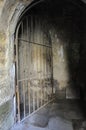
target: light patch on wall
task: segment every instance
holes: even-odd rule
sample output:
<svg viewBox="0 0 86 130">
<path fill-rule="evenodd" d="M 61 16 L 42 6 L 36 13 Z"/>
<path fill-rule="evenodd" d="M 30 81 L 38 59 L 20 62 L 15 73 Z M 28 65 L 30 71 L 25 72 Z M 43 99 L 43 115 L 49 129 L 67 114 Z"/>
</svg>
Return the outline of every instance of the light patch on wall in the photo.
<svg viewBox="0 0 86 130">
<path fill-rule="evenodd" d="M 86 0 L 82 0 L 83 1 L 86 5 Z"/>
<path fill-rule="evenodd" d="M 59 50 L 58 51 L 58 56 L 60 56 L 62 61 L 64 61 L 64 50 L 62 45 L 61 45 Z"/>
<path fill-rule="evenodd" d="M 68 66 L 67 57 L 66 48 L 65 44 L 68 44 L 63 42 L 65 41 L 60 40 L 62 39 L 57 38 L 55 40 L 54 38 L 53 47 L 53 71 L 54 81 L 58 83 L 56 84 L 55 82 L 55 87 L 60 90 L 62 90 L 67 87 L 67 86 L 69 79 L 69 73 Z"/>
<path fill-rule="evenodd" d="M 0 32 L 0 45 L 3 45 L 5 43 L 6 37 L 5 33 L 4 32 Z"/>
</svg>

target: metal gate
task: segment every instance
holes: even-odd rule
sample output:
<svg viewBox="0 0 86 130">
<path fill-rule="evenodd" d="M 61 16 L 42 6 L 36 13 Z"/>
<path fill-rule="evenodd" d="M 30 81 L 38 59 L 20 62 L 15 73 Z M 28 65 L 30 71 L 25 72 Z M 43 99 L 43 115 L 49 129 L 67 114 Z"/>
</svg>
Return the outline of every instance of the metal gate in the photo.
<svg viewBox="0 0 86 130">
<path fill-rule="evenodd" d="M 16 37 L 17 42 L 16 43 L 16 68 L 17 72 L 16 70 L 17 79 L 16 77 L 17 85 L 17 109 L 18 121 L 25 119 L 25 118 L 38 110 L 47 103 L 48 103 L 52 100 L 53 88 L 53 71 L 52 52 L 52 46 L 50 37 L 49 30 L 46 23 L 46 21 L 45 19 L 38 16 L 25 16 L 21 22 L 20 23 L 17 30 Z"/>
</svg>

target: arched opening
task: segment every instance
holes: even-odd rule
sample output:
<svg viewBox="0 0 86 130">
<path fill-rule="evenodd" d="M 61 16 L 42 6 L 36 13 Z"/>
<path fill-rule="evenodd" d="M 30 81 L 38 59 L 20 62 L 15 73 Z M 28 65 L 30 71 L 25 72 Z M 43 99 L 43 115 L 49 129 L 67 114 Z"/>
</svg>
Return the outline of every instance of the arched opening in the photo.
<svg viewBox="0 0 86 130">
<path fill-rule="evenodd" d="M 18 119 L 19 121 L 25 118 L 29 115 L 30 115 L 45 105 L 53 99 L 53 68 L 52 49 L 52 43 L 51 39 L 50 32 L 46 15 L 44 14 L 43 13 L 41 17 L 42 10 L 40 14 L 36 11 L 36 13 L 33 12 L 34 10 L 33 8 L 33 11 L 32 10 L 25 13 L 24 17 L 21 20 L 18 26 L 16 36 L 17 43 L 16 46 L 16 59 L 17 57 L 16 66 L 16 71 L 17 95 L 17 109 Z"/>
<path fill-rule="evenodd" d="M 23 16 L 22 16 L 18 26 L 17 29 L 16 37 L 17 41 L 16 48 L 16 55 L 17 59 L 16 63 L 17 85 L 17 108 L 18 120 L 20 121 L 27 117 L 29 115 L 35 112 L 44 105 L 52 100 L 54 95 L 55 95 L 59 98 L 61 97 L 62 99 L 79 97 L 79 88 L 77 84 L 77 77 L 74 77 L 77 72 L 78 68 L 78 65 L 80 57 L 80 52 L 79 54 L 80 49 L 81 41 L 83 37 L 80 37 L 81 32 L 79 31 L 82 31 L 82 12 L 77 5 L 73 3 L 66 0 L 62 1 L 56 1 L 52 2 L 52 0 L 46 0 L 33 7 L 32 9 L 27 10 Z"/>
</svg>

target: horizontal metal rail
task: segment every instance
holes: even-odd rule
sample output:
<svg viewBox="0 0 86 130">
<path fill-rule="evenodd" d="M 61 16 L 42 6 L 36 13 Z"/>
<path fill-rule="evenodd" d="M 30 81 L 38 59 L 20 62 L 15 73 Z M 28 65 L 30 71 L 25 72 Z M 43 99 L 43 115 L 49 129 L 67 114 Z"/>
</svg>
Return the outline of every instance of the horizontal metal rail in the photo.
<svg viewBox="0 0 86 130">
<path fill-rule="evenodd" d="M 33 115 L 44 107 L 48 105 L 50 103 L 54 101 L 56 97 L 55 98 L 55 94 L 50 101 L 49 101 L 39 108 L 32 113 L 30 114 L 26 117 L 21 120 L 21 122 L 25 121 L 25 120 Z"/>
<path fill-rule="evenodd" d="M 30 41 L 19 38 L 17 39 L 27 43 L 28 44 L 29 43 L 38 45 L 43 46 L 50 48 L 52 48 L 52 47 L 48 45 L 42 44 L 35 42 Z"/>
<path fill-rule="evenodd" d="M 18 82 L 24 81 L 37 80 L 44 79 L 42 78 L 25 78 L 23 79 L 19 79 Z M 51 74 L 47 75 L 42 75 L 44 76 L 51 76 Z M 51 77 L 49 77 L 49 78 L 50 78 Z"/>
</svg>

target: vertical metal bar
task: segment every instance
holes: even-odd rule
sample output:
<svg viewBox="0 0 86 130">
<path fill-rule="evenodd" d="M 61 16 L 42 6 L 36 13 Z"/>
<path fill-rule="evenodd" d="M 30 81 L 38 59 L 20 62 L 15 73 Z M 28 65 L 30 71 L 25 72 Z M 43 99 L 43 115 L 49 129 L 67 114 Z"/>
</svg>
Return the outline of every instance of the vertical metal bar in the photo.
<svg viewBox="0 0 86 130">
<path fill-rule="evenodd" d="M 48 75 L 49 73 L 48 74 L 49 69 L 48 64 L 48 57 L 49 53 L 48 55 L 49 51 L 49 49 L 50 48 L 46 47 L 46 102 L 48 102 L 48 92 L 47 94 L 48 88 Z"/>
<path fill-rule="evenodd" d="M 45 78 L 46 80 L 45 73 L 45 66 L 46 62 L 45 55 L 45 47 L 43 47 L 44 53 L 44 61 L 43 66 L 44 78 L 43 91 L 44 94 L 43 103 L 45 103 L 45 82 L 46 84 Z"/>
<path fill-rule="evenodd" d="M 40 51 L 40 73 L 39 77 L 40 83 L 40 90 L 41 88 L 40 92 L 41 96 L 40 97 L 40 104 L 42 107 L 42 84 L 43 86 L 42 81 L 42 72 L 43 74 L 42 67 L 42 63 L 43 59 L 42 52 L 42 47 L 40 44 L 40 49 L 39 53 Z M 40 43 L 41 44 L 42 44 L 43 38 L 42 27 L 41 20 L 40 21 Z M 41 17 L 39 18 L 41 19 Z"/>
<path fill-rule="evenodd" d="M 29 89 L 28 87 L 29 91 L 29 114 L 31 114 L 31 86 L 32 88 L 31 83 L 31 69 L 32 71 L 31 65 L 32 67 L 31 63 L 32 59 L 31 61 L 31 52 L 32 54 L 31 50 L 32 52 L 32 47 L 30 43 L 29 44 L 29 80 L 30 78 L 29 85 Z M 31 30 L 32 32 L 31 23 L 31 15 L 28 19 L 29 24 L 28 28 L 29 32 L 29 42 L 31 39 Z"/>
<path fill-rule="evenodd" d="M 36 34 L 35 29 L 35 15 L 33 18 L 33 40 L 35 43 L 35 32 Z M 35 67 L 35 45 L 33 44 L 34 45 L 33 48 L 33 67 Z M 34 91 L 33 95 L 33 99 L 34 105 L 33 103 L 34 107 L 33 105 L 33 111 L 35 111 L 35 105 L 36 107 L 35 98 L 35 91 Z M 36 86 L 37 85 L 33 86 L 36 87 Z"/>
<path fill-rule="evenodd" d="M 39 92 L 40 94 L 40 87 L 39 89 L 40 85 L 40 46 L 38 46 L 38 104 L 40 107 L 40 97 Z M 40 36 L 40 35 L 39 34 L 39 36 Z"/>
<path fill-rule="evenodd" d="M 22 60 L 23 58 L 22 62 L 22 66 L 20 66 L 21 68 L 19 69 L 23 72 L 19 74 L 22 74 L 19 76 L 22 76 L 19 78 L 23 78 L 22 77 L 25 78 L 25 77 L 24 73 L 25 75 L 24 69 L 25 65 L 24 67 L 24 61 L 23 60 L 25 60 L 24 53 L 24 46 L 21 53 L 22 57 Z M 21 37 L 24 38 L 23 33 L 23 22 L 22 20 L 21 27 Z M 23 42 L 23 41 L 22 40 L 22 42 Z M 20 61 L 20 63 L 21 63 L 21 62 Z"/>
<path fill-rule="evenodd" d="M 45 51 L 45 58 L 44 71 L 44 75 L 45 79 L 44 92 L 44 104 L 46 100 L 46 60 L 47 62 L 46 55 L 46 47 L 44 47 Z"/>
<path fill-rule="evenodd" d="M 34 92 L 35 91 L 34 88 L 35 88 L 35 82 L 32 87 L 33 87 L 33 111 L 35 111 L 35 92 Z M 32 54 L 33 56 L 32 57 L 33 58 L 33 63 L 32 63 L 34 68 L 34 57 L 35 55 L 34 55 L 34 45 L 32 46 L 33 52 Z M 34 79 L 31 79 L 34 80 Z M 34 74 L 33 74 L 34 75 Z M 33 76 L 34 77 L 34 76 Z"/>
<path fill-rule="evenodd" d="M 36 54 L 36 45 L 34 45 L 34 66 L 35 78 L 36 78 L 36 57 L 37 59 Z M 35 107 L 34 105 L 34 111 L 36 109 L 37 103 L 37 99 L 36 101 L 37 95 L 36 96 L 36 91 L 35 89 L 34 96 L 34 103 Z M 35 87 L 36 90 L 37 84 L 33 87 Z M 36 80 L 37 80 L 38 79 L 36 79 Z"/>
<path fill-rule="evenodd" d="M 36 48 L 36 77 L 37 75 L 37 56 L 38 58 L 37 53 L 37 45 Z M 38 89 L 36 92 L 36 96 L 37 104 L 37 109 L 38 107 L 38 91 L 37 93 Z M 37 87 L 37 86 L 36 85 L 36 87 Z"/>
<path fill-rule="evenodd" d="M 42 48 L 41 50 L 42 47 L 40 45 L 40 83 L 41 95 L 41 99 L 40 103 L 42 107 L 42 76 L 41 78 L 42 74 L 41 76 L 42 70 L 42 59 L 43 61 L 42 57 L 43 59 L 42 54 Z"/>
<path fill-rule="evenodd" d="M 22 43 L 19 39 L 18 53 L 19 52 L 18 60 L 19 64 L 18 66 L 19 68 L 18 67 L 19 75 L 19 80 L 25 77 L 23 77 L 24 75 L 23 70 L 24 72 L 24 67 L 23 63 L 25 62 L 23 62 L 24 56 L 23 58 L 24 54 L 24 51 L 22 49 Z M 23 113 L 22 115 L 23 111 L 22 111 L 24 108 L 24 104 L 22 99 L 23 95 L 23 84 L 21 80 L 19 83 L 19 86 L 20 98 L 20 119 L 21 117 L 20 121 L 22 119 Z M 23 20 L 21 23 L 21 33 L 20 37 L 23 37 Z M 21 109 L 21 107 L 23 107 L 23 109 Z M 21 53 L 21 51 L 22 51 L 22 52 Z M 21 105 L 22 105 L 23 106 L 21 106 Z M 22 59 L 21 59 L 21 58 L 22 58 Z"/>
<path fill-rule="evenodd" d="M 51 83 L 51 48 L 49 48 L 49 59 L 47 60 L 49 60 L 48 64 L 49 70 L 48 69 L 49 76 L 49 80 L 48 78 L 49 82 L 49 86 L 48 86 L 50 90 L 49 93 L 50 91 L 49 95 L 50 97 L 51 91 L 50 93 L 51 89 L 51 86 L 52 88 Z"/>
<path fill-rule="evenodd" d="M 43 69 L 43 65 L 44 61 L 43 63 L 44 58 L 43 60 L 43 55 L 44 51 L 43 53 L 43 47 L 41 45 L 41 53 L 42 59 L 41 57 L 42 62 L 41 63 L 42 72 L 41 79 L 42 77 L 42 82 L 41 86 L 42 86 L 41 88 L 42 92 L 41 99 L 41 103 L 43 106 L 43 96 L 44 98 L 43 88 L 44 84 L 43 86 L 44 81 L 44 76 L 43 72 L 44 74 Z"/>
<path fill-rule="evenodd" d="M 45 79 L 44 73 L 45 75 L 44 70 L 44 61 L 45 63 L 44 58 L 44 54 L 45 56 L 44 51 L 44 46 L 42 47 L 43 53 L 43 64 L 42 62 L 43 66 L 42 65 L 43 69 L 43 85 L 42 89 L 43 93 L 42 102 L 43 104 L 41 105 L 44 105 L 44 89 L 45 81 L 44 77 Z M 44 43 L 44 24 L 42 25 L 43 31 L 43 45 Z"/>
<path fill-rule="evenodd" d="M 43 103 L 44 105 L 45 93 L 45 47 L 43 45 Z M 44 41 L 44 36 L 43 38 L 43 44 L 45 44 Z M 44 35 L 44 33 L 42 34 Z M 43 26 L 43 28 L 44 28 L 44 27 Z"/>
<path fill-rule="evenodd" d="M 42 77 L 41 75 L 42 79 L 42 85 L 41 83 L 42 89 L 41 87 L 42 91 L 42 95 L 41 100 L 43 106 L 44 101 L 43 103 L 44 95 L 44 46 L 41 46 L 41 56 L 42 56 L 41 60 L 42 60 L 41 64 L 42 72 Z M 44 30 L 43 24 L 44 23 L 41 24 L 42 27 L 41 31 L 42 29 L 42 39 L 41 40 L 43 45 L 44 43 L 44 35 L 43 28 Z"/>
<path fill-rule="evenodd" d="M 52 89 L 52 97 L 53 95 L 53 47 L 51 50 L 51 69 L 52 67 L 51 72 L 51 77 Z M 51 45 L 52 47 L 52 42 Z"/>
<path fill-rule="evenodd" d="M 33 52 L 34 48 L 34 45 L 32 43 L 31 47 L 32 47 L 31 51 L 32 50 L 31 56 L 32 66 L 32 74 L 33 72 L 32 76 L 33 74 L 32 80 L 34 80 L 34 74 L 33 70 L 34 62 L 34 50 Z M 33 20 L 33 16 L 31 17 L 32 19 L 31 18 L 31 23 L 32 35 L 31 34 L 32 37 L 32 41 L 34 41 L 34 33 Z M 32 88 L 33 86 L 32 92 L 33 104 L 33 112 L 35 110 L 34 103 L 34 83 L 33 85 Z"/>
<path fill-rule="evenodd" d="M 33 111 L 35 111 L 35 97 L 34 86 L 33 87 Z"/>
<path fill-rule="evenodd" d="M 17 77 L 16 75 L 17 81 L 17 89 L 16 87 L 17 91 L 17 97 L 18 111 L 18 120 L 20 123 L 20 102 L 19 91 L 19 87 L 18 80 L 19 76 L 18 71 L 19 71 L 18 66 L 19 62 L 18 64 L 18 32 L 21 25 L 21 23 L 20 23 L 17 29 L 16 34 L 16 69 L 17 73 L 16 71 Z"/>
<path fill-rule="evenodd" d="M 28 43 L 28 48 L 29 46 L 28 51 L 29 57 L 28 55 L 29 60 L 27 61 L 29 61 L 27 65 L 28 65 L 28 78 L 29 76 L 28 85 L 28 110 L 30 115 L 30 43 Z M 29 40 L 30 36 L 30 26 L 28 22 L 31 21 L 30 20 L 29 15 L 26 20 L 27 20 L 27 39 L 29 42 L 30 38 Z M 29 18 L 29 21 L 28 20 Z"/>
<path fill-rule="evenodd" d="M 44 45 L 44 62 L 45 60 L 44 65 L 44 104 L 46 101 L 46 75 L 47 77 L 46 72 L 46 66 L 47 62 L 46 51 L 46 47 Z M 46 36 L 44 37 L 44 41 L 43 44 L 46 44 L 46 39 L 47 41 Z M 44 23 L 44 31 L 46 29 L 46 25 Z M 46 35 L 45 33 L 44 36 L 45 35 Z M 45 21 L 44 20 L 44 22 L 45 22 Z"/>
<path fill-rule="evenodd" d="M 23 101 L 24 105 L 24 119 L 26 114 L 25 107 L 25 82 L 27 81 L 22 81 L 23 83 L 22 82 L 23 86 L 23 99 L 24 103 Z"/>
<path fill-rule="evenodd" d="M 40 73 L 39 75 L 40 67 L 40 46 L 38 46 L 38 80 L 40 84 Z M 37 17 L 38 21 L 38 30 L 39 28 L 38 33 L 39 31 L 38 36 L 38 41 L 40 44 L 40 21 L 39 17 Z M 38 88 L 38 106 L 39 108 L 40 100 L 39 102 L 40 98 L 39 94 L 40 92 Z M 39 87 L 39 86 L 38 85 L 38 87 Z"/>
<path fill-rule="evenodd" d="M 31 114 L 31 77 L 30 79 L 31 75 L 31 69 L 32 71 L 31 64 L 31 60 L 32 62 L 31 57 L 31 55 L 32 51 L 31 53 L 32 49 L 31 51 L 32 47 L 30 43 L 29 44 L 29 76 L 30 80 L 29 85 L 29 114 Z M 29 33 L 29 40 L 31 40 L 31 30 L 32 32 L 31 24 L 31 15 L 30 18 L 27 20 L 30 21 L 30 24 L 28 29 L 30 32 Z M 30 30 L 29 29 L 30 27 Z"/>
<path fill-rule="evenodd" d="M 18 120 L 20 123 L 20 99 L 19 90 L 18 86 L 16 86 L 17 92 L 17 97 L 18 109 Z"/>
<path fill-rule="evenodd" d="M 47 46 L 46 50 L 46 54 L 47 62 L 46 69 L 47 75 L 46 73 L 47 78 L 47 82 L 46 91 L 46 99 L 48 103 L 48 92 L 47 94 L 48 88 L 48 82 L 49 70 L 49 48 Z"/>
<path fill-rule="evenodd" d="M 51 84 L 50 82 L 51 86 L 51 96 L 53 93 L 53 64 L 52 53 L 52 49 L 50 47 L 50 80 Z"/>
<path fill-rule="evenodd" d="M 32 71 L 31 74 L 32 79 L 31 80 L 33 80 L 33 76 L 34 74 L 32 73 L 35 73 L 31 70 L 33 70 L 33 52 L 32 54 L 33 48 L 33 44 L 30 44 L 30 48 L 31 52 L 30 55 L 31 53 L 31 66 L 30 70 Z M 31 16 L 31 39 L 33 42 L 34 37 L 33 39 L 33 16 Z M 34 98 L 33 100 L 34 91 L 32 87 L 32 104 L 34 104 Z M 34 105 L 32 105 L 32 111 L 34 111 Z M 33 87 L 33 86 L 34 85 L 30 86 Z M 31 81 L 31 82 L 32 82 L 33 81 Z"/>
<path fill-rule="evenodd" d="M 27 59 L 27 55 L 28 51 L 27 50 L 27 45 L 29 44 L 25 44 L 25 79 L 27 77 L 28 79 L 27 70 L 27 63 L 28 63 Z M 25 91 L 24 89 L 25 93 L 25 116 L 26 114 L 27 110 L 26 112 L 27 108 L 27 96 L 26 98 L 28 90 L 27 86 L 28 88 L 27 81 L 25 81 L 25 89 L 24 87 Z M 25 33 L 26 34 L 25 39 L 27 39 L 27 18 L 25 16 L 25 28 L 24 29 L 26 30 Z"/>
<path fill-rule="evenodd" d="M 41 94 L 42 96 L 41 89 L 41 46 L 42 45 L 39 45 L 38 51 L 39 57 L 38 55 L 39 60 L 38 61 L 39 68 L 38 72 L 39 71 L 38 75 L 39 83 L 39 87 L 38 85 L 39 89 L 39 93 L 38 91 L 39 95 L 39 108 L 41 105 Z M 41 44 L 41 23 L 40 19 L 42 18 L 37 18 L 38 20 L 39 32 L 38 30 L 39 34 L 39 38 L 38 36 L 39 40 L 38 38 L 39 42 Z"/>
<path fill-rule="evenodd" d="M 39 78 L 38 74 L 39 76 L 38 72 L 39 62 L 38 63 L 39 57 L 38 50 L 38 46 L 36 44 L 36 65 L 37 75 L 36 73 L 37 78 L 37 82 L 39 81 L 38 78 Z M 39 28 L 37 27 L 39 26 L 38 23 L 38 17 L 35 17 L 37 29 L 37 41 L 37 43 L 39 39 L 38 38 L 39 38 L 38 33 L 39 29 L 38 31 Z M 38 92 L 39 94 L 38 89 L 38 84 L 37 87 L 37 108 L 39 108 L 39 100 L 38 102 L 39 98 L 38 100 L 39 96 Z"/>
<path fill-rule="evenodd" d="M 39 48 L 37 46 L 37 79 L 39 82 L 38 78 L 39 80 L 39 73 L 38 75 L 39 67 L 39 49 L 38 51 Z M 37 90 L 37 108 L 39 108 L 39 90 Z M 38 87 L 38 86 L 37 85 L 37 87 Z"/>
<path fill-rule="evenodd" d="M 34 48 L 33 53 L 34 54 L 33 57 L 34 58 L 33 62 L 34 68 L 33 66 L 34 69 L 34 74 L 36 79 L 36 57 L 37 59 L 36 54 L 36 45 L 34 43 L 33 45 Z M 34 15 L 33 20 L 33 28 L 34 30 L 33 33 L 34 31 L 33 36 L 33 40 L 35 43 L 36 37 L 37 39 L 36 35 L 37 31 L 36 33 L 37 29 L 36 31 L 36 17 Z M 38 108 L 36 108 L 37 106 L 37 97 L 36 92 L 35 90 L 33 97 L 34 95 L 34 106 L 33 110 L 36 111 L 34 110 Z M 37 85 L 33 86 L 36 88 Z"/>
<path fill-rule="evenodd" d="M 28 101 L 29 111 L 29 115 L 31 113 L 30 108 L 30 79 L 28 82 Z"/>
<path fill-rule="evenodd" d="M 23 100 L 23 104 L 24 112 L 23 110 L 24 116 L 25 119 L 25 81 L 22 82 L 22 85 L 23 89 L 22 87 L 23 92 L 22 90 Z M 24 50 L 26 47 L 24 45 L 23 53 L 22 51 L 23 56 L 22 57 L 24 61 L 23 62 L 23 72 L 24 70 L 23 74 L 25 79 L 25 70 L 26 72 L 25 68 L 26 62 L 25 64 L 26 60 L 26 55 L 23 55 L 26 53 L 26 50 Z M 24 38 L 24 24 L 23 26 L 24 22 L 23 24 L 24 21 L 22 21 L 22 38 Z"/>
<path fill-rule="evenodd" d="M 49 83 L 51 88 L 49 89 L 52 90 L 52 86 L 51 81 L 52 74 L 51 61 L 51 48 L 49 48 Z M 50 94 L 49 97 L 52 93 L 52 91 L 50 91 Z"/>
<path fill-rule="evenodd" d="M 28 78 L 27 66 L 28 60 L 27 62 L 27 57 L 28 49 L 27 51 L 28 44 L 25 44 L 25 78 Z M 24 89 L 25 93 L 25 117 L 27 113 L 27 96 L 26 98 L 28 90 L 28 85 L 26 80 L 25 82 L 25 89 L 24 87 L 25 91 Z M 25 28 L 25 35 L 26 33 L 25 39 L 27 39 L 27 17 L 25 17 L 25 23 L 24 28 L 25 26 L 24 30 Z"/>
</svg>

